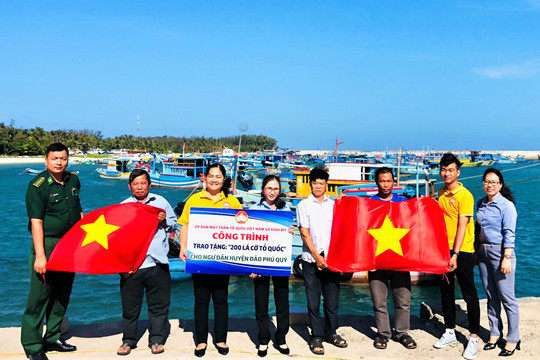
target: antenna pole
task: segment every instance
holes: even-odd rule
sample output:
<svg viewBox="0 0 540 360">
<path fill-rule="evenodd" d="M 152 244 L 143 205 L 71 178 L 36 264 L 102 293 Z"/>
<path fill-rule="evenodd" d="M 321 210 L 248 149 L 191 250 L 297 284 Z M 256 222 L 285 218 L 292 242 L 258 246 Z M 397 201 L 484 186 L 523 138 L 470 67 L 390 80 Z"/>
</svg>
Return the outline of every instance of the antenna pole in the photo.
<svg viewBox="0 0 540 360">
<path fill-rule="evenodd" d="M 336 160 L 334 161 L 338 162 L 338 146 L 344 143 L 345 142 L 339 142 L 339 140 L 337 136 L 336 138 L 336 143 L 335 158 Z"/>
</svg>

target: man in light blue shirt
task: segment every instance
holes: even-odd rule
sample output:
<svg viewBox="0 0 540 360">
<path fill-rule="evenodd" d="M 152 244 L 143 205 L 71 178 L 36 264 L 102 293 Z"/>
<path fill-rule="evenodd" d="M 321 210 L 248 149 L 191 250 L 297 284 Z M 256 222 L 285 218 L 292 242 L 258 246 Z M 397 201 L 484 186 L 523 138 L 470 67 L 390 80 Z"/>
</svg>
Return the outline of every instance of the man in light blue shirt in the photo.
<svg viewBox="0 0 540 360">
<path fill-rule="evenodd" d="M 149 192 L 151 184 L 149 174 L 141 169 L 136 169 L 130 174 L 128 186 L 133 195 L 121 203 L 138 202 L 165 210 L 158 214 L 158 227 L 149 247 L 145 259 L 139 269 L 132 273 L 122 273 L 120 282 L 123 316 L 122 325 L 123 329 L 123 342 L 117 351 L 117 355 L 128 355 L 137 345 L 137 325 L 145 290 L 146 290 L 149 318 L 149 346 L 153 354 L 163 353 L 168 325 L 168 311 L 170 303 L 170 277 L 167 254 L 169 249 L 168 236 L 175 231 L 177 226 L 176 217 L 173 209 L 166 199 L 161 196 Z"/>
</svg>

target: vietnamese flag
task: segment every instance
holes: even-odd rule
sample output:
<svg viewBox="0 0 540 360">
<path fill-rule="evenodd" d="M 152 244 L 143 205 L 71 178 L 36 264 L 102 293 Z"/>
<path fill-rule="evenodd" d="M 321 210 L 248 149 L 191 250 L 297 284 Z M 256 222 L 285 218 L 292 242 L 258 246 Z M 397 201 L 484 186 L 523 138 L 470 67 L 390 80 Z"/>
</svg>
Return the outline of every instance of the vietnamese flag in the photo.
<svg viewBox="0 0 540 360">
<path fill-rule="evenodd" d="M 110 206 L 92 211 L 75 224 L 60 240 L 51 255 L 47 265 L 47 270 L 99 274 L 110 274 L 135 271 L 143 262 L 158 225 L 158 213 L 164 210 L 151 206 L 138 203 L 125 203 Z"/>
<path fill-rule="evenodd" d="M 441 209 L 435 200 L 428 198 L 417 198 L 401 202 L 388 202 L 359 197 L 344 197 L 335 203 L 331 240 L 327 260 L 328 267 L 333 271 L 348 272 L 353 272 L 377 269 L 386 270 L 416 271 L 430 273 L 441 274 L 448 271 L 449 253 L 449 248 L 444 217 Z"/>
</svg>

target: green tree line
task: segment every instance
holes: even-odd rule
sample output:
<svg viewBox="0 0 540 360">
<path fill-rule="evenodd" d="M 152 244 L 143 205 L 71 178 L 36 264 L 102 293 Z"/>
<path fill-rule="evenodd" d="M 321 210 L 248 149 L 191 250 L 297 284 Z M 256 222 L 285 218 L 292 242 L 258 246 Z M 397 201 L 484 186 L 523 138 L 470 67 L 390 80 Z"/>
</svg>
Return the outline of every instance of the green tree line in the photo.
<svg viewBox="0 0 540 360">
<path fill-rule="evenodd" d="M 181 153 L 185 144 L 187 152 L 195 152 L 204 153 L 221 152 L 225 148 L 231 148 L 237 151 L 240 137 L 234 136 L 218 138 L 208 137 L 172 137 L 168 136 L 150 137 L 137 137 L 130 135 L 124 135 L 112 138 L 104 138 L 101 131 L 87 130 L 60 130 L 46 131 L 40 127 L 29 129 L 16 128 L 13 123 L 9 125 L 0 122 L 0 155 L 43 155 L 48 145 L 55 142 L 60 142 L 66 145 L 71 151 L 80 150 L 84 152 L 97 148 L 105 150 L 124 149 L 136 151 L 164 153 L 170 152 Z M 275 139 L 262 135 L 242 135 L 241 152 L 254 152 L 276 147 L 277 143 Z"/>
</svg>

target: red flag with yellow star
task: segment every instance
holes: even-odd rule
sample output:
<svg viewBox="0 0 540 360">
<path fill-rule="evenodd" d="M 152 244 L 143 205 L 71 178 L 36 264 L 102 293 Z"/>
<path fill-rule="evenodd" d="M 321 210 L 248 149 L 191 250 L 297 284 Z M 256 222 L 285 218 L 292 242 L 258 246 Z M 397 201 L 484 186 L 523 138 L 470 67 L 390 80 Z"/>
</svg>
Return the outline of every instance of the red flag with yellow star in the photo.
<svg viewBox="0 0 540 360">
<path fill-rule="evenodd" d="M 138 203 L 126 203 L 113 205 L 92 211 L 75 224 L 60 240 L 50 257 L 47 264 L 48 270 L 98 274 L 110 274 L 133 271 L 137 269 L 143 262 L 158 225 L 158 213 L 164 210 L 151 206 Z"/>
<path fill-rule="evenodd" d="M 435 200 L 428 198 L 418 198 L 400 202 L 387 202 L 358 197 L 345 197 L 335 202 L 331 241 L 327 258 L 327 264 L 332 271 L 353 272 L 377 269 L 388 270 L 415 271 L 440 274 L 446 272 L 449 260 L 449 248 L 444 217 L 441 209 Z"/>
</svg>

